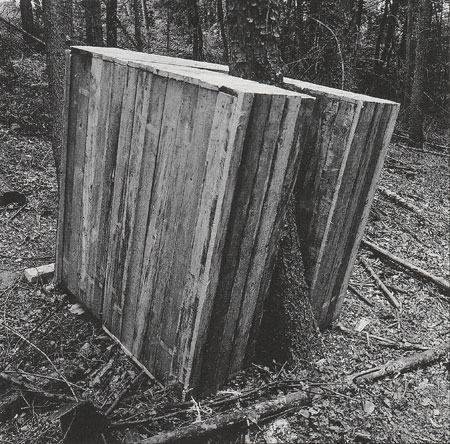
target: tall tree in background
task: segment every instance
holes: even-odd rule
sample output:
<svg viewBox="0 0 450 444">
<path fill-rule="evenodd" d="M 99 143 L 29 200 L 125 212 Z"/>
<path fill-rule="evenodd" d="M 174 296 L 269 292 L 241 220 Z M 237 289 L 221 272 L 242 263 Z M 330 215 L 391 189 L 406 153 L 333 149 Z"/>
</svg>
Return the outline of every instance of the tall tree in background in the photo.
<svg viewBox="0 0 450 444">
<path fill-rule="evenodd" d="M 295 201 L 292 196 L 287 209 L 280 240 L 278 255 L 262 321 L 263 325 L 262 334 L 257 342 L 258 325 L 254 325 L 250 337 L 249 352 L 246 360 L 249 365 L 256 347 L 262 352 L 267 351 L 270 356 L 276 355 L 278 359 L 288 360 L 297 364 L 315 354 L 320 347 L 319 333 L 308 296 L 308 287 L 305 280 L 304 268 L 295 216 Z M 228 13 L 230 52 L 230 74 L 260 82 L 282 86 L 283 80 L 282 62 L 278 47 L 280 14 L 283 6 L 283 0 L 229 0 Z"/>
<path fill-rule="evenodd" d="M 117 4 L 117 0 L 106 0 L 106 43 L 108 47 L 116 47 L 117 45 Z"/>
<path fill-rule="evenodd" d="M 104 46 L 103 35 L 101 15 L 101 9 L 100 0 L 85 0 L 84 4 L 85 12 L 86 36 L 86 42 L 88 45 L 99 46 Z"/>
<path fill-rule="evenodd" d="M 63 114 L 64 86 L 65 56 L 66 42 L 70 42 L 72 31 L 72 4 L 71 0 L 43 0 L 42 3 L 45 32 L 49 92 L 52 114 L 51 124 L 52 136 L 52 146 L 58 179 L 60 175 L 61 146 L 63 130 Z"/>
<path fill-rule="evenodd" d="M 227 64 L 228 66 L 229 60 L 229 55 L 228 40 L 227 33 L 225 27 L 225 20 L 223 6 L 223 0 L 217 0 L 217 18 L 219 25 L 222 40 L 223 50 L 223 63 Z"/>
<path fill-rule="evenodd" d="M 142 32 L 142 23 L 140 9 L 140 1 L 138 0 L 130 0 L 132 1 L 134 20 L 134 29 L 136 48 L 138 51 L 142 51 L 144 47 Z"/>
<path fill-rule="evenodd" d="M 432 14 L 432 5 L 431 0 L 420 0 L 419 7 L 419 14 L 417 24 L 417 37 L 414 76 L 412 88 L 410 113 L 409 124 L 409 137 L 416 145 L 422 145 L 424 137 L 423 132 L 424 110 L 423 111 L 424 101 L 424 91 L 426 72 L 426 64 L 428 53 L 429 42 Z"/>
<path fill-rule="evenodd" d="M 410 100 L 410 96 L 411 86 L 413 75 L 414 60 L 413 55 L 414 55 L 413 48 L 414 42 L 413 35 L 414 25 L 416 13 L 416 8 L 417 0 L 408 0 L 407 9 L 406 25 L 405 46 L 405 60 L 403 96 L 403 105 L 408 106 Z"/>
<path fill-rule="evenodd" d="M 20 8 L 22 27 L 24 31 L 29 34 L 35 35 L 33 12 L 31 0 L 20 0 Z M 36 42 L 28 35 L 24 33 L 24 42 L 27 44 L 32 45 Z"/>
<path fill-rule="evenodd" d="M 191 30 L 193 49 L 193 56 L 194 60 L 204 60 L 203 49 L 203 35 L 199 10 L 198 0 L 187 0 L 187 13 L 189 26 Z"/>
</svg>

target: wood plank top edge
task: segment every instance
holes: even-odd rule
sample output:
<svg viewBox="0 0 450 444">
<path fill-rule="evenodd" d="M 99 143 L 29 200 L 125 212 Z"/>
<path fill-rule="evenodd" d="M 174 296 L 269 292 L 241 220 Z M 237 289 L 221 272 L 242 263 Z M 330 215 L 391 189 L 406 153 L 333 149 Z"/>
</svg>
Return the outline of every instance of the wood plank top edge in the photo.
<svg viewBox="0 0 450 444">
<path fill-rule="evenodd" d="M 83 46 L 73 46 L 70 48 L 80 51 L 88 52 L 108 60 L 126 61 L 141 62 L 143 67 L 153 64 L 165 65 L 167 70 L 201 70 L 223 75 L 228 73 L 228 66 L 220 64 L 173 57 L 126 50 L 118 48 Z M 354 102 L 359 102 L 357 101 L 389 104 L 400 106 L 397 102 L 362 94 L 316 84 L 287 77 L 285 77 L 284 82 L 289 85 L 302 89 L 301 94 L 308 95 L 316 93 L 322 93 L 329 97 L 334 98 L 342 99 Z M 266 89 L 266 94 L 271 92 L 267 90 L 268 85 L 262 85 L 264 86 L 256 89 Z M 258 93 L 260 91 L 250 91 Z M 193 71 L 190 75 L 194 75 Z M 292 91 L 292 95 L 296 94 Z M 245 82 L 252 82 L 247 80 Z M 241 90 L 240 86 L 237 87 Z"/>
</svg>

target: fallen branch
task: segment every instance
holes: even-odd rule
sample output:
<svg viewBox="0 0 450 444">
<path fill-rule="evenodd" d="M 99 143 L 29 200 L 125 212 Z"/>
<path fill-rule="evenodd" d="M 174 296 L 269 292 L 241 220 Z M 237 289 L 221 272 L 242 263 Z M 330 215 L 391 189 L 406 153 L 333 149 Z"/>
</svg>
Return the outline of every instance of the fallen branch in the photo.
<svg viewBox="0 0 450 444">
<path fill-rule="evenodd" d="M 420 345 L 412 343 L 405 341 L 400 342 L 387 338 L 367 333 L 368 332 L 359 332 L 355 330 L 350 329 L 338 323 L 335 328 L 347 334 L 360 336 L 363 335 L 368 338 L 376 340 L 380 342 L 384 345 L 389 347 L 406 350 L 417 350 L 421 351 L 428 350 L 431 348 Z"/>
<path fill-rule="evenodd" d="M 449 353 L 450 349 L 450 342 L 447 342 L 437 348 L 431 349 L 405 357 L 402 357 L 396 360 L 392 360 L 383 365 L 375 367 L 353 375 L 348 376 L 348 380 L 358 383 L 372 381 L 387 376 L 396 375 L 420 366 L 428 365 L 437 361 Z"/>
<path fill-rule="evenodd" d="M 46 391 L 39 387 L 23 381 L 17 378 L 7 374 L 3 372 L 0 372 L 0 379 L 4 381 L 14 385 L 23 390 L 30 392 L 35 396 L 46 399 L 59 402 L 73 402 L 73 398 L 64 395 L 52 393 Z"/>
<path fill-rule="evenodd" d="M 368 262 L 364 257 L 359 257 L 363 265 L 375 281 L 379 287 L 385 297 L 392 306 L 396 309 L 400 309 L 401 307 L 400 303 L 381 280 L 378 275 L 373 269 Z"/>
<path fill-rule="evenodd" d="M 247 408 L 229 413 L 219 415 L 213 418 L 200 422 L 194 423 L 176 430 L 159 434 L 144 440 L 139 444 L 161 444 L 193 442 L 197 442 L 229 429 L 239 429 L 247 427 L 249 423 L 258 423 L 275 415 L 279 415 L 282 413 L 309 402 L 309 396 L 303 391 L 297 391 L 275 399 L 259 403 Z"/>
<path fill-rule="evenodd" d="M 373 302 L 368 299 L 357 290 L 353 285 L 349 284 L 348 283 L 348 288 L 362 301 L 368 305 L 372 307 L 376 306 L 375 305 Z"/>
<path fill-rule="evenodd" d="M 46 45 L 43 41 L 27 31 L 20 27 L 10 22 L 4 18 L 0 16 L 0 20 L 14 29 L 19 32 L 35 41 L 37 43 L 42 46 L 42 49 L 44 49 Z"/>
<path fill-rule="evenodd" d="M 450 294 L 450 283 L 446 280 L 442 278 L 435 276 L 423 269 L 413 264 L 407 260 L 394 255 L 387 250 L 371 242 L 366 240 L 362 240 L 361 245 L 365 248 L 371 251 L 377 255 L 389 260 L 413 272 L 423 278 L 434 283 L 442 289 L 448 294 Z"/>
<path fill-rule="evenodd" d="M 426 219 L 424 215 L 423 216 L 422 211 L 420 208 L 409 202 L 405 199 L 396 193 L 384 187 L 380 186 L 378 186 L 377 190 L 386 197 L 392 201 L 405 208 L 415 213 L 419 216 L 424 219 Z"/>
<path fill-rule="evenodd" d="M 130 390 L 140 381 L 145 374 L 143 371 L 138 375 L 131 381 L 125 385 L 125 386 L 111 405 L 107 410 L 105 414 L 107 416 L 111 415 L 117 406 L 125 396 L 128 392 Z"/>
</svg>

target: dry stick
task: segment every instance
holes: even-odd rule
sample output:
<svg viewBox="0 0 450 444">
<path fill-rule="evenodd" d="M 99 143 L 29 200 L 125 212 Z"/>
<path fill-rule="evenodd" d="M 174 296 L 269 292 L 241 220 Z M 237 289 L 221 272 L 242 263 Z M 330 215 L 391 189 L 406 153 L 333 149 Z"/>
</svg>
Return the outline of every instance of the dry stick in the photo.
<svg viewBox="0 0 450 444">
<path fill-rule="evenodd" d="M 176 430 L 159 434 L 140 442 L 140 444 L 157 444 L 180 443 L 188 442 L 194 439 L 198 441 L 214 435 L 224 430 L 232 428 L 243 428 L 247 427 L 249 423 L 263 420 L 291 409 L 298 406 L 307 404 L 309 400 L 309 396 L 303 391 L 298 391 L 275 399 L 259 403 L 247 408 L 229 413 L 219 415 L 213 418 L 186 426 Z"/>
<path fill-rule="evenodd" d="M 24 390 L 29 391 L 35 394 L 36 396 L 47 399 L 60 402 L 73 402 L 72 398 L 64 395 L 58 394 L 50 393 L 37 386 L 27 383 L 16 378 L 3 372 L 0 372 L 0 379 L 11 384 L 13 384 Z"/>
<path fill-rule="evenodd" d="M 352 284 L 348 284 L 348 288 L 362 301 L 364 302 L 368 305 L 372 307 L 376 306 L 375 305 L 373 302 L 368 299 L 357 290 Z"/>
<path fill-rule="evenodd" d="M 134 380 L 128 382 L 126 385 L 111 405 L 107 410 L 105 414 L 107 416 L 111 415 L 111 414 L 115 409 L 128 392 L 129 390 L 133 388 L 146 373 L 143 371 L 135 377 Z"/>
<path fill-rule="evenodd" d="M 360 382 L 366 382 L 381 378 L 385 376 L 396 375 L 421 365 L 433 363 L 449 353 L 450 349 L 450 342 L 446 342 L 437 348 L 428 350 L 395 360 L 392 360 L 383 365 L 358 373 L 349 376 L 347 380 L 359 383 Z"/>
<path fill-rule="evenodd" d="M 78 402 L 78 399 L 74 391 L 69 382 L 66 378 L 58 369 L 53 362 L 46 353 L 42 350 L 21 334 L 14 329 L 10 327 L 4 323 L 1 323 L 0 325 L 2 325 L 8 330 L 26 342 L 44 356 L 47 360 L 52 366 L 61 378 L 66 384 L 69 388 L 73 395 L 75 400 Z"/>
<path fill-rule="evenodd" d="M 46 45 L 44 41 L 41 40 L 32 34 L 10 22 L 4 18 L 0 16 L 0 20 L 8 25 L 17 31 L 29 37 L 41 45 L 45 48 Z"/>
<path fill-rule="evenodd" d="M 374 339 L 383 343 L 383 345 L 400 349 L 409 350 L 419 350 L 423 351 L 431 348 L 420 345 L 411 343 L 407 341 L 399 342 L 395 341 L 391 339 L 371 334 L 364 332 L 359 332 L 348 328 L 340 324 L 336 324 L 336 329 L 348 334 L 353 335 L 357 335 L 359 336 L 364 334 L 371 339 Z"/>
<path fill-rule="evenodd" d="M 375 281 L 381 290 L 383 294 L 388 301 L 394 308 L 398 309 L 402 308 L 399 302 L 386 286 L 381 280 L 378 275 L 373 269 L 364 257 L 361 256 L 360 259 L 362 263 L 366 269 Z"/>
<path fill-rule="evenodd" d="M 426 219 L 426 217 L 422 215 L 422 211 L 420 208 L 409 202 L 405 199 L 396 193 L 384 187 L 380 186 L 378 186 L 377 190 L 382 194 L 392 201 L 405 208 L 415 213 L 419 216 L 424 219 Z"/>
<path fill-rule="evenodd" d="M 427 280 L 432 282 L 449 294 L 450 292 L 450 286 L 449 282 L 442 278 L 435 276 L 423 269 L 413 264 L 407 260 L 394 255 L 387 250 L 371 242 L 366 240 L 362 240 L 360 245 L 371 251 L 377 255 L 382 257 L 402 266 L 407 269 L 414 272 L 421 277 Z"/>
</svg>

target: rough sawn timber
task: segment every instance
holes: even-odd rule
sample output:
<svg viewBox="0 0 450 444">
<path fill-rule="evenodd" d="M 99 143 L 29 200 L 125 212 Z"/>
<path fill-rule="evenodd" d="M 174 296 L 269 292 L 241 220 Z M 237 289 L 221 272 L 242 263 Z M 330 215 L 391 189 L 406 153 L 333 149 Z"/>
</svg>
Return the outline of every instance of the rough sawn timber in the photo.
<svg viewBox="0 0 450 444">
<path fill-rule="evenodd" d="M 316 98 L 313 118 L 315 131 L 310 131 L 306 140 L 295 192 L 297 203 L 297 218 L 311 303 L 320 327 L 328 327 L 339 315 L 344 299 L 360 242 L 365 228 L 380 174 L 399 110 L 399 103 L 292 79 L 284 78 L 285 85 Z M 228 71 L 228 66 L 136 52 L 132 55 L 134 62 L 149 63 L 156 67 L 172 66 L 172 75 L 180 77 L 196 67 L 204 71 L 199 78 L 206 81 L 214 76 L 219 77 Z M 128 51 L 112 48 L 104 49 L 109 56 L 124 59 L 129 56 Z"/>
<path fill-rule="evenodd" d="M 68 60 L 66 95 L 66 138 L 62 179 L 63 201 L 60 210 L 57 260 L 58 282 L 80 299 L 130 353 L 161 381 L 177 384 L 182 390 L 196 389 L 214 391 L 232 373 L 242 368 L 251 330 L 258 321 L 256 314 L 266 295 L 287 196 L 292 192 L 303 145 L 298 137 L 309 123 L 315 99 L 304 94 L 234 78 L 226 74 L 168 62 L 163 58 L 142 60 L 138 53 L 107 48 L 73 47 Z"/>
</svg>

